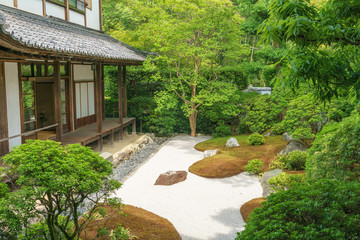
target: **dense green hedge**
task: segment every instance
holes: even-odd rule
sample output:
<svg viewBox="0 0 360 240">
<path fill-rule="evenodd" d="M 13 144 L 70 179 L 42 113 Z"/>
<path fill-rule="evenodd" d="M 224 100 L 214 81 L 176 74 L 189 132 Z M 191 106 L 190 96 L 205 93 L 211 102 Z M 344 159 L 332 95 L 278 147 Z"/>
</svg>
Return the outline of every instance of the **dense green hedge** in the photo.
<svg viewBox="0 0 360 240">
<path fill-rule="evenodd" d="M 318 135 L 309 153 L 310 153 L 306 163 L 307 178 L 328 178 L 346 181 L 360 181 L 360 116 L 357 114 L 345 119 L 339 124 L 331 125 Z"/>
<path fill-rule="evenodd" d="M 312 239 L 321 240 L 360 239 L 360 183 L 356 182 L 347 183 L 334 180 L 322 180 L 318 182 L 294 185 L 288 191 L 281 191 L 275 194 L 271 194 L 263 204 L 263 207 L 254 210 L 254 214 L 250 215 L 250 220 L 245 227 L 244 231 L 238 234 L 237 240 L 276 240 L 295 239 L 293 240 Z"/>
</svg>

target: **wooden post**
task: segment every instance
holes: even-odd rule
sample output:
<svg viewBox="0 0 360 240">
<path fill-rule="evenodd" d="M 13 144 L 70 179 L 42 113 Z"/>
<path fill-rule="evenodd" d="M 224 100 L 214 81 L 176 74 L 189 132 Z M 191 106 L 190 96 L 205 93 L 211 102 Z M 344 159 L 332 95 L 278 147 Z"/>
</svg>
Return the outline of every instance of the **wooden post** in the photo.
<svg viewBox="0 0 360 240">
<path fill-rule="evenodd" d="M 119 114 L 119 123 L 121 124 L 120 131 L 120 140 L 124 139 L 123 138 L 123 102 L 123 91 L 122 74 L 122 66 L 120 65 L 118 65 L 118 76 L 117 74 L 118 80 L 118 98 L 119 104 L 118 102 Z"/>
<path fill-rule="evenodd" d="M 127 118 L 127 92 L 126 75 L 126 66 L 123 66 L 123 100 L 124 98 L 123 102 L 124 106 L 123 107 L 124 114 L 124 118 Z"/>
<path fill-rule="evenodd" d="M 102 131 L 102 112 L 101 108 L 102 104 L 101 97 L 102 96 L 101 91 L 101 65 L 100 63 L 96 63 L 95 88 L 95 109 L 97 125 L 98 133 L 101 133 Z"/>
<path fill-rule="evenodd" d="M 69 21 L 69 0 L 65 0 L 65 20 L 68 21 Z"/>
<path fill-rule="evenodd" d="M 14 0 L 14 7 L 17 8 L 18 8 L 18 1 L 16 0 Z"/>
<path fill-rule="evenodd" d="M 54 63 L 54 86 L 55 106 L 55 118 L 58 125 L 56 128 L 56 141 L 61 142 L 62 140 L 63 134 L 63 130 L 61 104 L 61 82 L 60 64 L 59 60 L 55 60 Z"/>
<path fill-rule="evenodd" d="M 136 135 L 136 119 L 133 120 L 132 129 L 132 135 Z"/>
<path fill-rule="evenodd" d="M 102 117 L 104 121 L 106 117 L 105 108 L 105 93 L 104 78 L 104 66 L 102 63 L 101 72 L 101 77 L 102 93 Z"/>
<path fill-rule="evenodd" d="M 46 0 L 42 0 L 42 4 L 43 16 L 47 16 L 46 11 Z"/>
<path fill-rule="evenodd" d="M 6 94 L 5 75 L 5 67 L 3 62 L 1 63 L 0 64 L 0 140 L 8 137 L 8 129 L 7 110 Z M 0 156 L 9 152 L 9 143 L 10 142 L 6 141 L 4 142 L 0 142 Z"/>
<path fill-rule="evenodd" d="M 99 21 L 100 21 L 99 23 L 100 27 L 100 31 L 104 30 L 103 29 L 103 25 L 102 27 L 103 23 L 102 8 L 102 0 L 99 0 Z"/>
</svg>

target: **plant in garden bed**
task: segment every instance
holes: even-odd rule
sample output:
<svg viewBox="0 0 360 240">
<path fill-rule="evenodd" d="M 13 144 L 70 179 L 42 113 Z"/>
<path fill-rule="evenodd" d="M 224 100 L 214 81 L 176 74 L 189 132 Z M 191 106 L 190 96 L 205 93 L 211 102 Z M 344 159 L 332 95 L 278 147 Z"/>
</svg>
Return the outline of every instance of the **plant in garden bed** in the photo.
<svg viewBox="0 0 360 240">
<path fill-rule="evenodd" d="M 260 208 L 255 209 L 246 226 L 244 231 L 238 234 L 237 240 L 270 239 L 268 240 L 287 239 L 317 239 L 321 240 L 334 239 L 360 239 L 360 233 L 359 229 L 360 219 L 360 182 L 342 182 L 334 180 L 318 180 L 320 181 L 310 183 L 296 184 L 286 191 L 282 191 L 270 195 Z"/>
<path fill-rule="evenodd" d="M 261 168 L 264 164 L 261 160 L 257 159 L 252 159 L 254 160 L 249 161 L 245 168 L 246 171 L 251 174 L 257 174 L 261 173 Z"/>
<path fill-rule="evenodd" d="M 298 183 L 304 183 L 305 181 L 305 176 L 301 174 L 288 174 L 284 172 L 282 173 L 269 179 L 268 183 L 269 183 L 271 189 L 277 192 L 282 190 L 286 190 L 290 188 L 293 184 Z"/>
<path fill-rule="evenodd" d="M 9 193 L 5 198 L 1 199 L 2 203 L 0 209 L 0 234 L 5 235 L 7 239 L 17 239 L 20 233 L 26 239 L 34 239 L 28 235 L 34 235 L 34 231 L 46 239 L 78 239 L 80 233 L 91 218 L 99 204 L 107 204 L 119 208 L 121 199 L 109 197 L 112 192 L 122 186 L 119 182 L 108 177 L 112 174 L 112 164 L 95 153 L 89 148 L 78 144 L 70 145 L 63 145 L 54 141 L 29 140 L 26 144 L 17 147 L 9 154 L 3 158 L 5 164 L 9 165 L 8 175 L 19 175 L 19 179 L 15 182 L 23 187 L 16 192 Z M 45 218 L 44 224 L 30 225 L 32 218 Z M 79 220 L 85 210 L 88 212 L 81 222 Z M 83 211 L 79 211 L 82 206 Z"/>
<path fill-rule="evenodd" d="M 217 178 L 221 178 L 233 176 L 246 171 L 245 167 L 250 160 L 257 159 L 261 160 L 264 164 L 262 169 L 265 170 L 268 168 L 270 162 L 274 160 L 278 152 L 279 152 L 286 146 L 287 142 L 282 140 L 282 136 L 274 136 L 266 137 L 266 144 L 254 146 L 248 144 L 248 135 L 239 135 L 235 137 L 241 146 L 234 148 L 227 148 L 225 145 L 229 137 L 213 138 L 198 144 L 194 148 L 200 151 L 203 151 L 211 149 L 217 149 L 220 151 L 216 155 L 199 161 L 190 166 L 189 171 L 202 177 Z"/>
<path fill-rule="evenodd" d="M 312 179 L 325 178 L 336 179 L 344 181 L 360 181 L 360 116 L 356 113 L 355 115 L 345 119 L 338 124 L 327 127 L 317 137 L 313 145 L 309 150 L 309 156 L 307 159 L 306 164 L 307 178 L 314 178 Z"/>
<path fill-rule="evenodd" d="M 258 133 L 253 133 L 255 134 L 250 135 L 248 139 L 248 143 L 251 145 L 261 145 L 265 143 L 265 137 Z"/>
</svg>

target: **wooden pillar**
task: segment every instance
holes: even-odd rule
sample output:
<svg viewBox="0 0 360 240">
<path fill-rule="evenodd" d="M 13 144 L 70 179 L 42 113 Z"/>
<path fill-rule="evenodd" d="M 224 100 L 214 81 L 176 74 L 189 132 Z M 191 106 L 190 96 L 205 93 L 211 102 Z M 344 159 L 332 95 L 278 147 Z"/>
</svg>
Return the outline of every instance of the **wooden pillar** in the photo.
<svg viewBox="0 0 360 240">
<path fill-rule="evenodd" d="M 1 63 L 0 64 L 0 140 L 8 137 L 8 130 L 7 111 L 6 93 L 5 76 L 5 67 L 3 62 Z M 9 152 L 9 142 L 7 141 L 3 141 L 5 142 L 0 142 L 0 156 L 5 154 Z"/>
<path fill-rule="evenodd" d="M 123 90 L 122 73 L 122 66 L 120 65 L 118 65 L 118 75 L 117 73 L 118 81 L 118 102 L 119 114 L 119 122 L 122 126 L 123 124 Z M 121 125 L 120 132 L 120 140 L 124 139 L 123 138 L 123 128 Z"/>
<path fill-rule="evenodd" d="M 123 66 L 123 104 L 124 118 L 127 118 L 127 92 L 126 75 L 126 66 Z"/>
<path fill-rule="evenodd" d="M 101 98 L 102 94 L 101 93 L 102 89 L 101 84 L 101 64 L 96 62 L 95 84 L 95 111 L 96 117 L 98 134 L 102 132 L 102 112 L 101 108 L 102 104 Z"/>
<path fill-rule="evenodd" d="M 102 93 L 102 117 L 104 121 L 106 117 L 105 110 L 105 93 L 104 78 L 104 65 L 102 65 L 101 70 L 101 77 Z"/>
<path fill-rule="evenodd" d="M 42 0 L 42 6 L 43 16 L 47 16 L 46 11 L 46 0 Z"/>
<path fill-rule="evenodd" d="M 132 129 L 132 135 L 136 135 L 136 119 L 133 120 Z"/>
<path fill-rule="evenodd" d="M 57 59 L 54 62 L 54 87 L 55 107 L 55 116 L 56 122 L 58 125 L 56 128 L 56 141 L 61 142 L 62 140 L 63 134 L 63 130 L 61 104 L 61 82 L 60 84 L 61 78 L 60 67 L 60 63 Z"/>
<path fill-rule="evenodd" d="M 69 21 L 69 0 L 65 0 L 65 20 L 68 21 Z"/>
<path fill-rule="evenodd" d="M 16 0 L 14 0 L 14 7 L 17 8 L 18 8 L 18 1 Z"/>
</svg>

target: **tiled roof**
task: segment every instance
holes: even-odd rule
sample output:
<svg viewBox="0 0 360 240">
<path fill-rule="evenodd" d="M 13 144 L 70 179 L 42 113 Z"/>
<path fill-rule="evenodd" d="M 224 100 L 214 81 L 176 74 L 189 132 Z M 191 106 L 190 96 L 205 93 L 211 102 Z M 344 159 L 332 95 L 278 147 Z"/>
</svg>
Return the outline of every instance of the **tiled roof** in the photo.
<svg viewBox="0 0 360 240">
<path fill-rule="evenodd" d="M 0 32 L 10 36 L 14 40 L 24 46 L 49 52 L 53 52 L 64 55 L 71 55 L 112 60 L 119 60 L 141 62 L 145 60 L 146 56 L 146 52 L 139 50 L 119 41 L 105 33 L 61 20 L 50 17 L 45 17 L 33 14 L 16 9 L 0 5 Z"/>
</svg>

